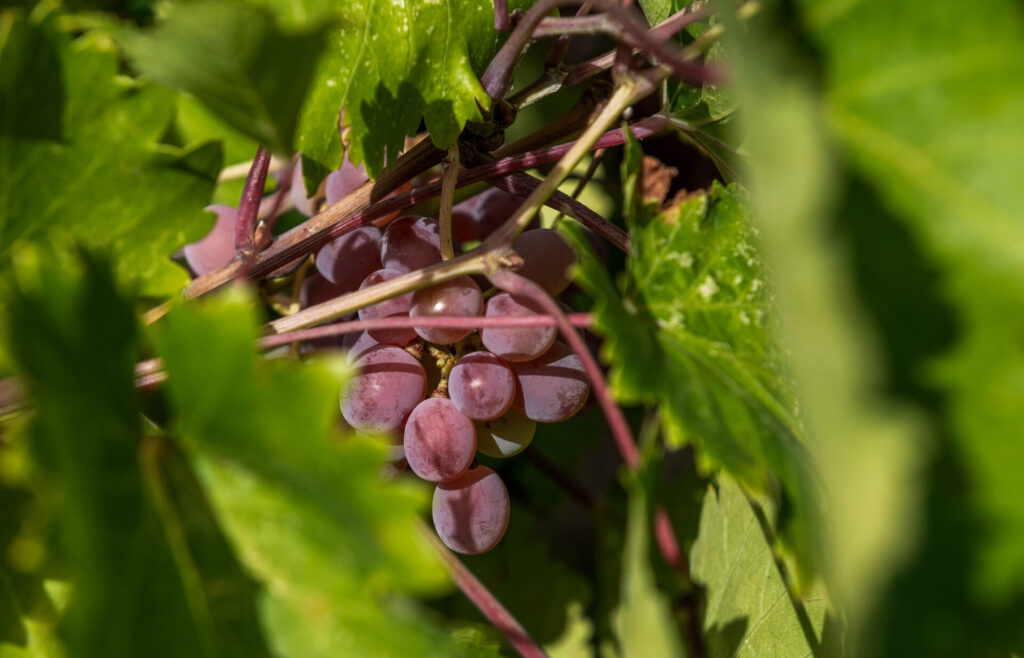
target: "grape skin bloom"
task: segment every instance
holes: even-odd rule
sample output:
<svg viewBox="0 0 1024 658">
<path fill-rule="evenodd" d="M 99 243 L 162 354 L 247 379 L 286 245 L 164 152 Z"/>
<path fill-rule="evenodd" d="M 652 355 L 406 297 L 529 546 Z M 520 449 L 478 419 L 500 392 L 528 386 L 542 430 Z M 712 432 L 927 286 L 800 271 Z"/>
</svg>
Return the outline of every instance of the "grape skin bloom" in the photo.
<svg viewBox="0 0 1024 658">
<path fill-rule="evenodd" d="M 486 348 L 506 361 L 515 362 L 531 361 L 545 352 L 555 340 L 557 328 L 551 327 L 484 328 L 481 332 L 481 340 Z M 542 314 L 541 310 L 531 301 L 514 297 L 507 293 L 501 293 L 488 300 L 485 310 L 485 317 L 521 317 Z"/>
<path fill-rule="evenodd" d="M 510 514 L 510 503 L 507 490 L 499 475 L 486 466 L 476 466 L 455 480 L 439 484 L 435 490 L 432 503 L 432 515 L 435 529 L 443 543 L 453 551 L 463 554 L 479 554 L 491 549 L 501 540 L 507 528 Z"/>
<path fill-rule="evenodd" d="M 346 422 L 359 431 L 381 433 L 398 431 L 416 406 L 422 401 L 426 391 L 426 374 L 421 364 L 403 349 L 390 345 L 381 345 L 369 349 L 360 356 L 355 365 L 359 372 L 348 389 L 340 396 L 341 411 Z"/>
<path fill-rule="evenodd" d="M 476 316 L 481 313 L 483 306 L 483 297 L 479 287 L 468 277 L 460 277 L 413 293 L 409 315 L 413 317 L 463 316 Z M 429 342 L 440 345 L 454 343 L 471 334 L 473 329 L 460 329 L 436 327 L 414 327 L 415 332 Z"/>
<path fill-rule="evenodd" d="M 473 420 L 486 421 L 498 418 L 510 408 L 514 400 L 516 392 L 516 382 L 514 373 L 500 358 L 489 352 L 480 351 L 463 356 L 455 365 L 449 374 L 448 387 L 450 399 L 462 413 Z"/>
<path fill-rule="evenodd" d="M 422 479 L 433 482 L 443 482 L 457 478 L 469 468 L 476 451 L 476 432 L 472 421 L 459 412 L 452 402 L 445 398 L 431 398 L 420 402 L 410 415 L 404 429 L 404 440 L 405 456 L 411 469 Z"/>
<path fill-rule="evenodd" d="M 562 422 L 573 416 L 583 407 L 589 394 L 590 384 L 580 359 L 565 343 L 555 342 L 551 349 L 534 361 L 512 364 L 519 386 L 514 406 L 516 410 L 534 421 L 546 423 Z"/>
</svg>

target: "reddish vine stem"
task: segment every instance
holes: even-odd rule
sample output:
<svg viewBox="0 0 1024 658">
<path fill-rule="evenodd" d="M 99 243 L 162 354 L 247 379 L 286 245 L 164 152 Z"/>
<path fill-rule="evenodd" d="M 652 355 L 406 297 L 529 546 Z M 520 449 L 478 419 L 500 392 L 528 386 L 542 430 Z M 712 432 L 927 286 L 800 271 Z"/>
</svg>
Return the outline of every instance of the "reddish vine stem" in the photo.
<svg viewBox="0 0 1024 658">
<path fill-rule="evenodd" d="M 555 326 L 558 322 L 554 317 L 542 315 L 532 316 L 498 316 L 494 317 L 476 316 L 419 317 L 399 316 L 340 322 L 278 334 L 274 334 L 260 338 L 257 343 L 259 348 L 268 349 L 295 342 L 331 337 L 368 330 L 422 327 L 430 327 L 460 329 Z M 571 324 L 578 327 L 588 327 L 593 325 L 593 315 L 588 313 L 574 313 L 567 316 Z"/>
<path fill-rule="evenodd" d="M 259 146 L 244 185 L 237 211 L 237 219 L 235 229 L 235 246 L 236 250 L 246 255 L 252 252 L 254 245 L 254 237 L 258 212 L 261 204 L 265 182 L 270 162 L 270 153 L 265 147 Z"/>
<path fill-rule="evenodd" d="M 618 24 L 624 36 L 633 39 L 637 45 L 648 52 L 684 80 L 701 83 L 716 80 L 716 75 L 712 70 L 702 65 L 687 61 L 675 47 L 661 40 L 652 38 L 647 29 L 633 13 L 625 9 L 613 0 L 592 0 L 592 4 L 605 13 Z M 481 83 L 491 98 L 503 98 L 511 84 L 512 72 L 522 52 L 534 31 L 550 11 L 559 6 L 574 4 L 574 0 L 540 0 L 525 14 L 497 55 L 493 59 L 481 79 Z"/>
<path fill-rule="evenodd" d="M 421 531 L 438 553 L 453 580 L 466 596 L 491 623 L 503 633 L 511 646 L 525 658 L 547 658 L 547 654 L 528 633 L 525 629 L 501 603 L 436 536 L 422 521 L 417 521 Z"/>
<path fill-rule="evenodd" d="M 555 301 L 535 283 L 508 270 L 500 270 L 488 276 L 495 286 L 512 294 L 532 300 L 540 306 L 545 313 L 554 317 L 563 336 L 580 359 L 592 385 L 592 389 L 605 415 L 623 458 L 630 470 L 636 470 L 640 462 L 639 454 L 635 440 L 622 411 L 611 396 L 599 366 L 589 351 L 584 341 Z"/>
<path fill-rule="evenodd" d="M 494 0 L 494 26 L 496 31 L 501 32 L 505 32 L 512 28 L 507 4 L 507 0 Z"/>
</svg>

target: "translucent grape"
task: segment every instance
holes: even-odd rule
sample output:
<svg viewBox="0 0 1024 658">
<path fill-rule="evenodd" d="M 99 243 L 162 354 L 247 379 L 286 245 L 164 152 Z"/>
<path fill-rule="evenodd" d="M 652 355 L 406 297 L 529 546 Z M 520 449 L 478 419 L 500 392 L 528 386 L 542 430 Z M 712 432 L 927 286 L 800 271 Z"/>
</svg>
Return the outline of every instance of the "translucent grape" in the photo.
<svg viewBox="0 0 1024 658">
<path fill-rule="evenodd" d="M 492 188 L 478 195 L 475 210 L 475 214 L 473 226 L 476 238 L 482 240 L 487 237 L 510 218 L 523 202 L 523 198 L 508 193 L 496 188 Z"/>
<path fill-rule="evenodd" d="M 404 432 L 404 442 L 405 456 L 411 469 L 422 479 L 433 482 L 441 482 L 455 479 L 468 469 L 476 451 L 476 433 L 472 421 L 459 412 L 450 400 L 443 398 L 430 398 L 419 403 L 409 416 Z"/>
<path fill-rule="evenodd" d="M 481 339 L 486 348 L 506 361 L 515 362 L 529 361 L 536 358 L 545 352 L 555 340 L 557 330 L 554 326 L 544 327 L 486 328 L 481 331 Z M 507 293 L 500 293 L 489 300 L 486 305 L 485 317 L 500 317 L 509 316 L 518 317 L 542 314 L 541 309 L 531 301 L 514 297 Z"/>
<path fill-rule="evenodd" d="M 299 156 L 292 170 L 292 178 L 289 191 L 289 194 L 296 210 L 307 217 L 315 214 L 315 210 L 313 206 L 314 196 L 307 197 L 302 168 L 302 158 Z"/>
<path fill-rule="evenodd" d="M 331 206 L 368 180 L 365 170 L 362 164 L 357 167 L 350 162 L 347 158 L 343 158 L 341 167 L 327 176 L 325 186 L 326 203 Z"/>
<path fill-rule="evenodd" d="M 476 423 L 478 451 L 490 457 L 499 458 L 511 457 L 523 451 L 531 442 L 534 436 L 536 428 L 536 422 L 524 416 L 512 409 L 498 419 L 487 421 L 480 421 Z"/>
<path fill-rule="evenodd" d="M 430 218 L 408 215 L 396 219 L 387 226 L 381 242 L 381 260 L 384 267 L 401 272 L 410 272 L 441 261 L 439 228 L 436 220 Z"/>
<path fill-rule="evenodd" d="M 536 282 L 550 295 L 554 296 L 566 289 L 571 281 L 569 270 L 576 262 L 576 255 L 570 245 L 557 231 L 549 229 L 534 229 L 523 232 L 514 244 L 514 249 L 525 263 L 517 270 L 517 274 Z"/>
<path fill-rule="evenodd" d="M 477 316 L 482 312 L 483 298 L 480 289 L 474 281 L 468 277 L 461 277 L 414 292 L 409 313 L 410 317 L 468 316 Z M 456 342 L 472 333 L 472 328 L 462 329 L 434 327 L 416 327 L 415 332 L 427 341 L 437 344 L 447 344 Z"/>
<path fill-rule="evenodd" d="M 412 293 L 402 295 L 359 310 L 358 314 L 360 319 L 364 320 L 407 315 L 411 305 Z M 396 345 L 405 345 L 416 337 L 416 332 L 411 328 L 400 328 L 396 329 L 377 329 L 369 330 L 370 335 L 380 342 Z M 394 270 L 382 269 L 370 274 L 360 285 L 360 290 L 397 277 L 403 274 Z"/>
<path fill-rule="evenodd" d="M 489 352 L 480 351 L 463 356 L 452 369 L 449 375 L 448 386 L 450 399 L 463 414 L 472 419 L 484 421 L 498 418 L 510 408 L 515 397 L 516 385 L 514 373 L 501 359 Z"/>
<path fill-rule="evenodd" d="M 343 235 L 321 248 L 316 257 L 316 268 L 324 278 L 347 291 L 355 291 L 364 279 L 375 271 L 381 269 L 380 251 L 381 233 L 379 229 L 373 226 L 363 226 Z"/>
<path fill-rule="evenodd" d="M 234 232 L 237 219 L 237 209 L 226 205 L 210 205 L 205 209 L 216 213 L 216 220 L 210 231 L 198 241 L 184 245 L 183 254 L 188 265 L 196 275 L 202 275 L 220 268 L 232 260 L 236 253 Z"/>
<path fill-rule="evenodd" d="M 355 429 L 370 432 L 397 432 L 416 406 L 422 401 L 426 391 L 426 377 L 423 367 L 415 358 L 399 347 L 387 345 L 381 345 L 369 349 L 360 356 L 355 365 L 359 372 L 341 398 L 341 408 L 344 419 Z"/>
<path fill-rule="evenodd" d="M 487 466 L 475 466 L 456 480 L 439 484 L 435 489 L 432 506 L 433 522 L 438 535 L 444 544 L 457 553 L 468 554 L 478 554 L 488 551 L 500 541 L 508 525 L 510 513 L 510 503 L 507 490 L 500 477 Z"/>
<path fill-rule="evenodd" d="M 535 360 L 524 363 L 516 363 L 511 366 L 517 377 L 518 391 L 514 405 L 516 410 L 534 421 L 548 423 L 561 422 L 571 417 L 582 408 L 588 397 L 590 385 L 579 357 L 564 343 L 556 341 L 545 354 Z"/>
</svg>

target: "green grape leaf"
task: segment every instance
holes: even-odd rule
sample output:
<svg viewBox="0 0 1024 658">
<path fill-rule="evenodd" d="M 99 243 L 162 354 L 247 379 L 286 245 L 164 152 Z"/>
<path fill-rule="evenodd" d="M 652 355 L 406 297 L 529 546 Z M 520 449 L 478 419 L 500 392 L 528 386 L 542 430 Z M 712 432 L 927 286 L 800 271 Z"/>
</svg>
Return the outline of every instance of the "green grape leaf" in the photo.
<svg viewBox="0 0 1024 658">
<path fill-rule="evenodd" d="M 669 445 L 677 446 L 693 441 L 707 467 L 725 469 L 755 489 L 765 490 L 774 474 L 782 483 L 788 500 L 796 512 L 784 532 L 810 571 L 816 563 L 816 523 L 818 508 L 811 461 L 802 440 L 794 393 L 783 354 L 774 333 L 775 315 L 770 285 L 763 271 L 744 193 L 735 184 L 725 188 L 716 183 L 709 192 L 698 193 L 660 212 L 654 204 L 638 199 L 639 147 L 630 141 L 624 165 L 626 211 L 632 207 L 631 230 L 632 255 L 622 296 L 594 260 L 585 258 L 577 276 L 581 285 L 596 298 L 597 330 L 606 337 L 603 355 L 611 365 L 610 382 L 620 401 L 658 405 Z"/>
<path fill-rule="evenodd" d="M 18 542 L 24 531 L 24 525 L 35 499 L 25 483 L 12 476 L 9 466 L 0 487 L 0 657 L 23 655 L 45 655 L 46 637 L 52 638 L 53 624 L 56 618 L 56 610 L 44 588 L 43 579 L 18 561 Z M 5 444 L 3 459 L 8 462 L 21 458 L 22 447 L 8 440 Z"/>
<path fill-rule="evenodd" d="M 342 28 L 332 35 L 303 111 L 298 145 L 304 156 L 330 171 L 341 164 L 342 149 L 338 131 L 339 109 L 344 108 L 345 124 L 350 127 L 348 157 L 355 165 L 364 162 L 368 172 L 374 177 L 404 149 L 404 136 L 415 134 L 422 118 L 436 147 L 445 148 L 453 143 L 467 121 L 481 119 L 480 107 L 489 108 L 490 102 L 477 78 L 495 51 L 500 37 L 493 27 L 493 4 L 488 0 L 408 0 L 399 4 L 357 0 L 339 6 Z M 525 2 L 509 2 L 510 11 Z"/>
<path fill-rule="evenodd" d="M 820 598 L 810 598 L 796 605 L 773 556 L 771 544 L 762 526 L 768 519 L 760 518 L 736 482 L 723 473 L 708 490 L 702 507 L 698 537 L 690 552 L 691 571 L 694 581 L 706 587 L 706 609 L 703 625 L 708 656 L 712 658 L 735 656 L 800 656 L 819 655 L 826 622 L 826 602 Z"/>
<path fill-rule="evenodd" d="M 181 436 L 231 540 L 250 572 L 266 584 L 267 590 L 261 606 L 277 652 L 286 656 L 384 655 L 458 655 L 453 639 L 427 620 L 407 595 L 435 593 L 447 586 L 445 573 L 425 538 L 418 533 L 416 520 L 428 501 L 424 487 L 408 481 L 389 483 L 379 478 L 387 447 L 377 440 L 337 434 L 338 397 L 349 370 L 339 359 L 304 363 L 259 359 L 254 347 L 258 324 L 253 303 L 235 289 L 222 298 L 172 309 L 154 337 L 169 372 L 168 393 L 178 421 L 172 431 Z"/>
<path fill-rule="evenodd" d="M 1024 460 L 1018 429 L 1024 424 L 1024 348 L 1019 329 L 1024 323 L 1024 224 L 1021 220 L 1021 181 L 1024 175 L 1024 26 L 1017 3 L 996 0 L 972 5 L 968 20 L 955 6 L 919 1 L 900 4 L 897 16 L 879 3 L 866 2 L 848 6 L 806 4 L 803 21 L 820 51 L 827 82 L 827 123 L 853 168 L 876 188 L 885 206 L 902 218 L 942 270 L 943 289 L 960 314 L 961 338 L 934 378 L 949 396 L 954 437 L 967 461 L 972 496 L 981 515 L 992 528 L 977 566 L 979 589 L 995 597 L 1024 592 L 1024 507 L 1018 488 Z M 885 53 L 863 47 L 868 42 L 886 44 Z"/>
<path fill-rule="evenodd" d="M 659 590 L 650 561 L 650 518 L 647 494 L 641 477 L 631 476 L 625 481 L 629 499 L 624 545 L 619 605 L 614 614 L 613 624 L 623 657 L 662 656 L 667 658 L 685 656 L 678 628 L 674 622 L 672 611 L 664 593 Z"/>
<path fill-rule="evenodd" d="M 176 293 L 189 280 L 184 270 L 170 261 L 170 255 L 186 242 L 199 238 L 212 221 L 202 209 L 209 199 L 222 157 L 216 144 L 196 144 L 184 150 L 156 145 L 172 118 L 175 97 L 167 91 L 145 84 L 135 85 L 118 76 L 117 56 L 87 36 L 72 41 L 42 25 L 16 18 L 3 45 L 0 57 L 0 131 L 0 266 L 5 265 L 20 240 L 37 238 L 49 231 L 69 236 L 76 242 L 111 252 L 119 278 L 139 287 L 143 294 L 158 296 Z"/>
<path fill-rule="evenodd" d="M 119 40 L 138 69 L 160 83 L 191 93 L 227 124 L 277 153 L 287 155 L 292 152 L 300 110 L 325 42 L 326 28 L 320 27 L 289 34 L 278 28 L 271 13 L 260 8 L 216 0 L 181 4 L 172 7 L 167 18 L 152 31 L 120 33 Z"/>
<path fill-rule="evenodd" d="M 70 577 L 75 594 L 63 620 L 62 634 L 70 656 L 268 656 L 255 607 L 254 584 L 239 569 L 187 465 L 167 440 L 143 435 L 133 373 L 137 343 L 131 302 L 120 296 L 106 262 L 84 251 L 74 262 L 58 260 L 53 253 L 39 252 L 33 265 L 22 266 L 10 305 L 10 337 L 12 349 L 37 410 L 30 427 L 31 449 L 38 472 L 37 491 L 45 494 L 45 506 L 56 525 L 56 568 Z"/>
</svg>

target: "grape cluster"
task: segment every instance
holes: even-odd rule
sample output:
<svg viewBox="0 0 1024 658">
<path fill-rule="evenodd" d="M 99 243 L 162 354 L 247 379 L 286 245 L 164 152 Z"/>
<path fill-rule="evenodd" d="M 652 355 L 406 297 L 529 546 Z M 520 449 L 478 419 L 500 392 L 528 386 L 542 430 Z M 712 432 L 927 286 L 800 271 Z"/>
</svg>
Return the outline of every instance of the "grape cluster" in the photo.
<svg viewBox="0 0 1024 658">
<path fill-rule="evenodd" d="M 410 329 L 380 329 L 347 336 L 343 343 L 354 360 L 358 374 L 340 399 L 344 421 L 357 430 L 402 436 L 401 459 L 418 477 L 436 484 L 432 508 L 434 525 L 442 541 L 455 552 L 474 554 L 488 551 L 501 539 L 509 520 L 509 495 L 497 472 L 476 462 L 476 452 L 495 458 L 510 457 L 524 450 L 533 438 L 537 422 L 550 423 L 566 420 L 582 408 L 589 394 L 589 383 L 579 358 L 557 338 L 556 327 L 489 327 L 479 330 L 414 326 Z M 352 278 L 358 263 L 366 275 L 359 287 L 366 287 L 440 261 L 439 228 L 435 219 L 408 215 L 394 220 L 382 234 L 368 232 L 365 238 L 344 237 L 324 248 L 316 260 L 319 276 L 337 283 L 339 268 Z M 475 279 L 461 277 L 363 308 L 359 318 L 471 316 L 504 317 L 543 314 L 532 301 L 501 292 L 486 299 Z M 514 246 L 524 263 L 518 272 L 536 282 L 550 294 L 557 295 L 569 285 L 568 271 L 576 256 L 558 232 L 543 228 L 524 232 Z M 519 201 L 493 189 L 455 207 L 453 233 L 463 241 L 483 239 L 509 216 Z M 370 243 L 379 247 L 376 259 L 361 256 L 371 252 Z"/>
<path fill-rule="evenodd" d="M 501 539 L 509 521 L 509 493 L 496 472 L 476 462 L 476 452 L 495 458 L 511 457 L 527 448 L 538 424 L 564 421 L 580 410 L 589 395 L 589 383 L 579 358 L 557 338 L 556 327 L 488 327 L 481 330 L 415 326 L 411 328 L 378 329 L 311 341 L 308 348 L 343 347 L 355 361 L 358 374 L 339 402 L 344 420 L 357 431 L 390 434 L 404 438 L 395 458 L 423 479 L 436 484 L 432 515 L 439 537 L 454 551 L 471 554 L 487 551 Z M 315 256 L 316 271 L 303 279 L 298 298 L 300 307 L 309 307 L 441 261 L 439 226 L 434 218 L 406 215 L 391 221 L 383 232 L 375 226 L 360 227 L 323 246 Z M 484 278 L 460 277 L 360 309 L 358 318 L 471 316 L 520 317 L 543 313 L 534 302 L 501 291 L 486 299 L 480 285 L 490 286 Z M 517 273 L 535 282 L 554 297 L 570 284 L 568 272 L 575 261 L 574 251 L 556 231 L 532 227 L 515 240 L 514 249 L 523 262 Z M 453 238 L 462 245 L 485 239 L 509 218 L 523 200 L 493 188 L 453 207 Z M 210 206 L 218 217 L 209 235 L 185 247 L 182 253 L 193 272 L 199 276 L 227 264 L 235 256 L 234 231 L 238 211 L 228 206 Z M 347 162 L 326 178 L 323 190 L 330 205 L 367 180 L 363 171 Z M 298 211 L 312 215 L 316 198 L 305 197 L 300 166 L 294 169 L 290 194 Z"/>
</svg>

